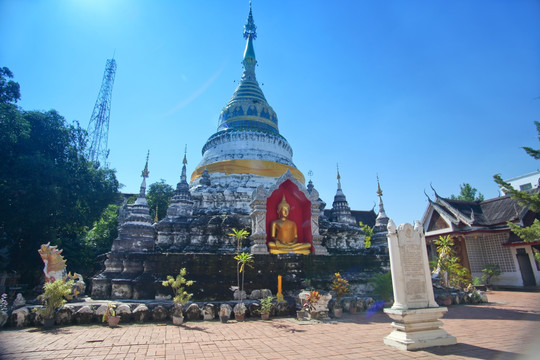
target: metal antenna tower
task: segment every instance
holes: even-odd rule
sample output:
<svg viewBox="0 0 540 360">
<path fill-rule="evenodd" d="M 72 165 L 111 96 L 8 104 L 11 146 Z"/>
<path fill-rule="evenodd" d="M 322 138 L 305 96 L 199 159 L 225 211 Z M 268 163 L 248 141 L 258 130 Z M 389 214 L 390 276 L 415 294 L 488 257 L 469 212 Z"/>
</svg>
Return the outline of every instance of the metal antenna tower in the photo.
<svg viewBox="0 0 540 360">
<path fill-rule="evenodd" d="M 88 150 L 88 154 L 91 161 L 98 162 L 103 166 L 108 166 L 107 159 L 109 154 L 108 143 L 108 136 L 110 112 L 112 95 L 112 91 L 116 69 L 116 62 L 114 58 L 106 60 L 106 66 L 101 86 L 89 123 L 87 131 L 89 136 L 89 140 L 90 144 Z"/>
</svg>

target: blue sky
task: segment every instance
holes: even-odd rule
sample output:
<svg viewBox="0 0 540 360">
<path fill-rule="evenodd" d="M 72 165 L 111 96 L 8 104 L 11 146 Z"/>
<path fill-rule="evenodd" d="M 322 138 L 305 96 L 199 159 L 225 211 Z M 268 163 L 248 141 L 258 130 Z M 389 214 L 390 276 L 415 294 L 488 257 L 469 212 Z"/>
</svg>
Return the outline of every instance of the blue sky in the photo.
<svg viewBox="0 0 540 360">
<path fill-rule="evenodd" d="M 489 198 L 498 196 L 498 189 L 491 176 L 498 172 L 506 179 L 537 170 L 539 163 L 523 153 L 522 146 L 540 147 L 533 122 L 540 119 L 540 2 L 531 0 L 425 1 L 374 1 L 253 0 L 253 16 L 259 32 L 254 46 L 258 62 L 257 78 L 268 101 L 278 115 L 280 133 L 287 138 L 294 151 L 294 162 L 306 176 L 311 169 L 313 182 L 329 208 L 336 190 L 336 163 L 339 163 L 343 190 L 352 209 L 369 210 L 376 204 L 376 174 L 380 178 L 387 214 L 398 223 L 420 220 L 428 204 L 423 190 L 431 194 L 430 183 L 443 197 L 458 193 L 460 183 L 468 182 Z M 113 92 L 109 134 L 110 162 L 126 192 L 138 192 L 147 151 L 150 148 L 150 183 L 163 179 L 173 187 L 178 183 L 185 144 L 188 150 L 188 173 L 192 172 L 201 159 L 201 149 L 208 137 L 216 131 L 219 113 L 229 100 L 242 73 L 241 61 L 245 43 L 241 33 L 248 13 L 248 1 L 81 0 L 31 1 L 0 0 L 0 66 L 10 67 L 21 86 L 20 106 L 27 110 L 56 110 L 68 120 L 87 126 L 98 94 L 106 61 L 114 52 L 118 66 Z"/>
</svg>

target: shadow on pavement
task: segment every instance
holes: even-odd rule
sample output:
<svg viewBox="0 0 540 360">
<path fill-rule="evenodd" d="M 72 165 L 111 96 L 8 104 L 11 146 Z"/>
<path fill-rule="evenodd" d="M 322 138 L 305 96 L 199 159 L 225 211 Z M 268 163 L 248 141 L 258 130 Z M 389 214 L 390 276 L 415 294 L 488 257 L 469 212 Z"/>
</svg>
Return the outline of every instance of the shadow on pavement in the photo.
<svg viewBox="0 0 540 360">
<path fill-rule="evenodd" d="M 491 308 L 484 306 L 479 307 L 471 306 L 464 306 L 458 305 L 456 306 L 451 306 L 443 318 L 444 319 L 483 319 L 502 320 L 506 319 L 511 320 L 521 320 L 540 321 L 540 314 L 534 312 L 517 310 L 513 310 L 497 308 Z"/>
<path fill-rule="evenodd" d="M 421 350 L 438 356 L 452 355 L 463 356 L 479 359 L 491 360 L 494 359 L 500 360 L 505 359 L 519 359 L 524 355 L 512 352 L 498 351 L 482 347 L 480 347 L 468 344 L 458 343 L 458 344 L 449 346 L 430 348 Z"/>
</svg>

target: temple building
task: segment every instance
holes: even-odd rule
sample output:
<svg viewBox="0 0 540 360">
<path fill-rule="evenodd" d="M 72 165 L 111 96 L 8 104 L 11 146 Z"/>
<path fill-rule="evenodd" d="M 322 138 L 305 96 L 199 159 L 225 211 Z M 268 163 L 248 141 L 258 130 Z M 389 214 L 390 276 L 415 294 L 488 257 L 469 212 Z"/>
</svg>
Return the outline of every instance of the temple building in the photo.
<svg viewBox="0 0 540 360">
<path fill-rule="evenodd" d="M 428 198 L 429 203 L 422 220 L 430 259 L 437 259 L 435 240 L 442 236 L 450 236 L 454 243 L 453 249 L 461 264 L 471 272 L 472 276 L 481 278 L 485 267 L 491 265 L 495 265 L 499 267 L 501 274 L 493 279 L 491 283 L 496 286 L 505 287 L 534 287 L 540 284 L 540 268 L 533 255 L 540 250 L 540 242 L 525 242 L 512 232 L 508 222 L 525 227 L 530 226 L 539 215 L 527 207 L 522 206 L 508 195 L 480 201 L 467 201 L 444 198 L 435 193 L 435 200 Z"/>
<path fill-rule="evenodd" d="M 251 234 L 241 245 L 241 250 L 270 258 L 276 255 L 278 260 L 259 260 L 277 266 L 281 255 L 301 257 L 307 255 L 330 257 L 334 254 L 386 254 L 386 217 L 382 203 L 380 187 L 378 192 L 380 201 L 379 216 L 373 211 L 351 211 L 341 185 L 341 175 L 337 171 L 337 190 L 331 209 L 325 210 L 326 203 L 321 199 L 311 179 L 306 188 L 304 175 L 293 162 L 293 150 L 286 139 L 279 131 L 277 114 L 267 101 L 256 79 L 255 68 L 257 64 L 254 45 L 257 34 L 250 4 L 249 13 L 243 34 L 246 44 L 243 56 L 243 72 L 239 83 L 231 98 L 220 113 L 217 131 L 207 140 L 202 149 L 202 158 L 188 180 L 187 171 L 187 154 L 184 155 L 180 178 L 164 219 L 155 223 L 151 220 L 145 198 L 146 180 L 148 176 L 148 158 L 143 173 L 141 189 L 135 204 L 124 206 L 118 237 L 114 242 L 105 264 L 106 270 L 94 280 L 93 297 L 141 298 L 152 294 L 133 285 L 159 276 L 160 271 L 165 271 L 162 254 L 177 254 L 184 262 L 189 254 L 234 254 L 238 247 L 230 235 L 233 228 L 246 230 Z M 367 251 L 364 246 L 365 235 L 358 222 L 373 226 L 378 225 L 377 230 L 380 241 L 372 241 L 373 247 Z M 348 263 L 337 258 L 333 258 L 327 262 Z M 298 259 L 298 275 L 304 270 Z"/>
</svg>

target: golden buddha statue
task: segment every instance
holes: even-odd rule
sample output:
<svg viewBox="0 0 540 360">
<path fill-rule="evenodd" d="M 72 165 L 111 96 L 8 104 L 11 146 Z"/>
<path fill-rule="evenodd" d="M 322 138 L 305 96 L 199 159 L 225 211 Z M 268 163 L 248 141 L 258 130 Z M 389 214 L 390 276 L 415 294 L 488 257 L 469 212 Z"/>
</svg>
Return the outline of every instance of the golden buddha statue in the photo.
<svg viewBox="0 0 540 360">
<path fill-rule="evenodd" d="M 288 219 L 290 210 L 290 206 L 286 201 L 285 195 L 284 194 L 282 200 L 278 206 L 277 211 L 279 218 L 271 222 L 271 237 L 272 241 L 268 243 L 270 253 L 275 254 L 284 254 L 293 253 L 304 254 L 306 255 L 311 253 L 311 243 L 298 243 L 297 226 L 295 222 Z"/>
</svg>

